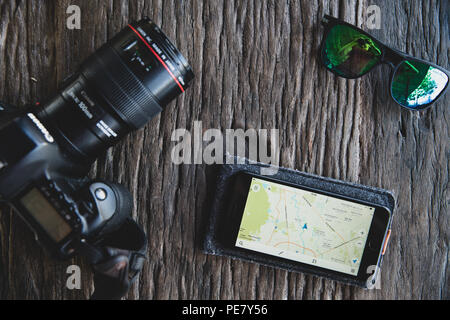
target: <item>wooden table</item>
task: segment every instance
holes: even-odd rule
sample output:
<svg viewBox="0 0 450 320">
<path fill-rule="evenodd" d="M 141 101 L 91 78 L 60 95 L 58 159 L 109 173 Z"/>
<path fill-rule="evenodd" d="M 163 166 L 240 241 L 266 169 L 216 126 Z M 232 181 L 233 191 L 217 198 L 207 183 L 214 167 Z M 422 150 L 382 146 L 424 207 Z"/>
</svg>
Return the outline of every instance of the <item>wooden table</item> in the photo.
<svg viewBox="0 0 450 320">
<path fill-rule="evenodd" d="M 130 21 L 148 15 L 162 28 L 188 58 L 197 76 L 190 89 L 141 130 L 132 134 L 118 146 L 100 158 L 93 169 L 92 176 L 123 183 L 134 193 L 134 217 L 146 228 L 149 240 L 149 259 L 138 281 L 129 294 L 131 299 L 449 299 L 449 209 L 450 125 L 448 95 L 426 112 L 410 112 L 397 106 L 389 97 L 389 67 L 381 67 L 359 80 L 340 79 L 325 70 L 317 58 L 322 35 L 321 18 L 326 12 L 366 29 L 387 44 L 413 55 L 449 68 L 449 1 L 288 1 L 196 1 L 83 1 L 79 0 L 43 1 L 23 1 L 3 0 L 0 6 L 0 99 L 16 105 L 43 100 L 56 91 L 58 84 L 86 58 Z M 368 291 L 314 277 L 203 254 L 199 247 L 201 226 L 207 210 L 204 205 L 214 187 L 215 168 L 205 165 L 174 165 L 171 160 L 171 133 L 176 128 L 192 129 L 196 120 L 202 121 L 204 128 L 276 128 L 280 129 L 280 165 L 312 173 L 392 190 L 398 201 L 391 239 L 381 274 L 381 289 Z M 75 299 L 87 297 L 92 288 L 90 267 L 80 259 L 59 263 L 48 258 L 18 217 L 4 207 L 0 219 L 0 297 L 4 299 Z M 82 272 L 82 290 L 66 290 L 66 268 L 72 264 L 80 265 Z M 69 5 L 79 5 L 82 11 L 81 30 L 66 29 L 66 10 Z M 378 4 L 381 9 L 381 30 L 368 30 L 366 9 L 371 4 Z"/>
</svg>

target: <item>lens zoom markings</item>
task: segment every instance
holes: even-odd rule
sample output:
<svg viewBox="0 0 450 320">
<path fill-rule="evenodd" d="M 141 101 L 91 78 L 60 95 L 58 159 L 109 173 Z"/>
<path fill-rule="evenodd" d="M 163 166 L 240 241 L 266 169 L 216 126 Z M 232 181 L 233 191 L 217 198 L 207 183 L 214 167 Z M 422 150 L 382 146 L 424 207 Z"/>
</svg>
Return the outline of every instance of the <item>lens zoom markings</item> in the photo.
<svg viewBox="0 0 450 320">
<path fill-rule="evenodd" d="M 157 58 L 168 72 L 180 88 L 182 92 L 186 91 L 184 89 L 178 80 L 171 71 L 167 65 L 155 51 L 144 38 L 137 30 L 130 25 L 129 26 L 138 36 L 146 45 Z"/>
</svg>

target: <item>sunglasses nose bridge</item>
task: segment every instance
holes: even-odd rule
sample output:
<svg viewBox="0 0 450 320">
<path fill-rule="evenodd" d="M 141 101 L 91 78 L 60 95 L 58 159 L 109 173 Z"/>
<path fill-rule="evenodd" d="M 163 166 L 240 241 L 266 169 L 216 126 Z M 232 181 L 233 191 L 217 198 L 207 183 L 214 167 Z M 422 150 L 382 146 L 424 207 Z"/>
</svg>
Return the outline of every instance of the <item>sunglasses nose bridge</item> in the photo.
<svg viewBox="0 0 450 320">
<path fill-rule="evenodd" d="M 397 64 L 395 64 L 395 63 L 391 61 L 386 59 L 382 59 L 380 62 L 381 64 L 385 64 L 392 68 L 392 69 L 396 69 L 395 68 Z"/>
<path fill-rule="evenodd" d="M 395 69 L 395 67 L 403 61 L 403 58 L 398 54 L 394 51 L 388 48 L 385 48 L 381 62 L 390 66 L 394 69 Z"/>
</svg>

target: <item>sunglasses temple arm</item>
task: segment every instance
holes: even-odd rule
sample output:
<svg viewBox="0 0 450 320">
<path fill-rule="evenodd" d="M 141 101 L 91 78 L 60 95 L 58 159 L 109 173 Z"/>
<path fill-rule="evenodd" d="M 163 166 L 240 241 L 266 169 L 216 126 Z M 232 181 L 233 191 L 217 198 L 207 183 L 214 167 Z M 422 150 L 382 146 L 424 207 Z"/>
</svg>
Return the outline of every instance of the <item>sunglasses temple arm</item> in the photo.
<svg viewBox="0 0 450 320">
<path fill-rule="evenodd" d="M 325 26 L 329 24 L 330 20 L 325 16 L 321 19 L 321 24 Z"/>
</svg>

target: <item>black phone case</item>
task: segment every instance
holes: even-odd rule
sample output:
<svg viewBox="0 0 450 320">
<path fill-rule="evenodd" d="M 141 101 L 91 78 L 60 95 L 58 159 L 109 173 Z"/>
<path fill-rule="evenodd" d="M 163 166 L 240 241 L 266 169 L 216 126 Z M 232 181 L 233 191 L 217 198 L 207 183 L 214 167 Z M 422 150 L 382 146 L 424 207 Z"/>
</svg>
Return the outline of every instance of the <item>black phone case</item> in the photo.
<svg viewBox="0 0 450 320">
<path fill-rule="evenodd" d="M 203 249 L 205 253 L 213 255 L 226 256 L 251 262 L 295 272 L 306 273 L 328 278 L 337 281 L 362 287 L 366 287 L 366 284 L 354 279 L 322 271 L 314 270 L 305 267 L 294 261 L 286 260 L 282 262 L 278 260 L 272 259 L 270 255 L 261 256 L 256 254 L 240 252 L 233 247 L 224 244 L 219 235 L 224 226 L 219 223 L 222 215 L 227 214 L 227 204 L 229 200 L 227 197 L 232 191 L 231 189 L 233 181 L 233 177 L 238 173 L 243 171 L 259 175 L 262 168 L 269 168 L 264 164 L 251 162 L 246 159 L 241 159 L 233 158 L 233 163 L 241 163 L 239 164 L 226 164 L 221 166 L 217 180 L 217 184 L 214 198 L 211 204 L 203 244 Z M 390 192 L 382 189 L 356 184 L 319 176 L 285 168 L 278 168 L 277 173 L 266 177 L 297 185 L 333 193 L 347 197 L 385 207 L 389 209 L 391 213 L 388 230 L 391 228 L 395 205 L 395 196 Z M 381 268 L 383 256 L 382 255 L 378 267 Z"/>
</svg>

